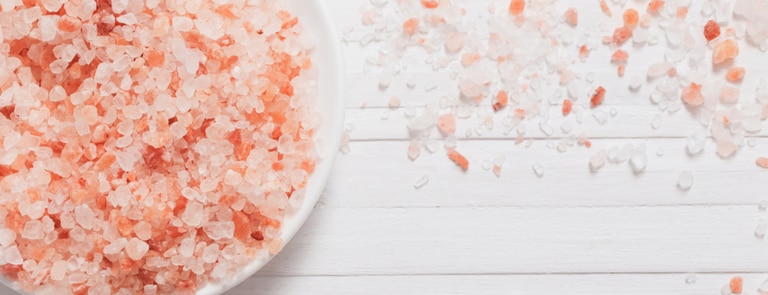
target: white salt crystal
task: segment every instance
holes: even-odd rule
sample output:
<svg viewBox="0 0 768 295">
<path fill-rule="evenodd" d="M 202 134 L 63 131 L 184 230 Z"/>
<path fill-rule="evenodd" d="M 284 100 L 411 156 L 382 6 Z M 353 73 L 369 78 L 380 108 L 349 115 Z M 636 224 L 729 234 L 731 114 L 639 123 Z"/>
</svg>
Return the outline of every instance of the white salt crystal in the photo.
<svg viewBox="0 0 768 295">
<path fill-rule="evenodd" d="M 1 229 L 0 230 L 0 245 L 2 245 L 2 247 L 8 247 L 13 243 L 15 242 L 16 237 L 16 233 L 13 231 L 9 229 L 5 228 Z"/>
<path fill-rule="evenodd" d="M 667 74 L 672 65 L 669 64 L 664 62 L 659 62 L 661 63 L 656 63 L 649 66 L 647 73 L 648 77 L 652 78 L 656 78 L 661 77 Z"/>
<path fill-rule="evenodd" d="M 209 222 L 204 225 L 203 228 L 204 231 L 208 237 L 216 241 L 220 240 L 229 239 L 233 238 L 234 232 L 234 223 L 230 221 L 228 222 Z"/>
<path fill-rule="evenodd" d="M 659 158 L 660 157 L 664 156 L 664 152 L 665 153 L 663 148 L 659 147 L 657 150 L 656 154 Z"/>
<path fill-rule="evenodd" d="M 438 86 L 436 81 L 434 80 L 430 80 L 426 82 L 424 86 L 424 90 L 428 92 L 436 89 L 437 87 Z"/>
<path fill-rule="evenodd" d="M 703 133 L 697 132 L 695 133 L 694 133 L 688 137 L 687 146 L 687 150 L 689 154 L 694 155 L 701 153 L 704 149 L 706 142 L 706 138 Z"/>
<path fill-rule="evenodd" d="M 145 241 L 150 239 L 152 234 L 152 228 L 150 223 L 142 220 L 135 224 L 133 228 L 134 232 L 138 238 Z"/>
<path fill-rule="evenodd" d="M 408 150 L 408 158 L 412 161 L 416 160 L 420 155 L 421 151 L 421 145 L 419 141 L 417 140 L 412 140 L 409 145 Z"/>
<path fill-rule="evenodd" d="M 135 261 L 141 260 L 147 253 L 149 249 L 149 245 L 145 242 L 137 238 L 132 238 L 127 244 L 125 248 L 127 256 Z"/>
<path fill-rule="evenodd" d="M 594 171 L 598 170 L 604 166 L 608 157 L 608 152 L 604 149 L 602 149 L 591 157 L 590 160 L 590 169 Z"/>
<path fill-rule="evenodd" d="M 606 123 L 608 118 L 608 114 L 605 112 L 601 110 L 597 110 L 593 112 L 593 118 L 601 125 L 605 124 Z"/>
<path fill-rule="evenodd" d="M 617 152 L 614 158 L 614 162 L 621 163 L 627 161 L 631 156 L 635 150 L 635 148 L 632 144 L 628 143 L 627 143 Z"/>
<path fill-rule="evenodd" d="M 30 220 L 25 223 L 22 232 L 21 237 L 25 239 L 34 240 L 41 240 L 44 236 L 44 232 L 42 222 L 38 220 Z"/>
<path fill-rule="evenodd" d="M 724 158 L 728 158 L 734 155 L 738 149 L 738 145 L 737 147 L 733 142 L 724 140 L 720 140 L 717 144 L 717 153 L 720 157 Z"/>
<path fill-rule="evenodd" d="M 533 170 L 536 175 L 541 178 L 542 177 L 544 176 L 545 170 L 544 166 L 539 163 L 535 163 L 532 167 Z"/>
<path fill-rule="evenodd" d="M 147 295 L 156 295 L 157 293 L 157 285 L 153 285 L 155 284 L 151 285 L 145 285 L 143 288 L 144 294 Z"/>
<path fill-rule="evenodd" d="M 642 77 L 638 75 L 633 75 L 630 79 L 629 88 L 630 90 L 635 91 L 639 90 L 642 85 L 643 81 L 642 82 Z"/>
<path fill-rule="evenodd" d="M 686 284 L 695 284 L 697 281 L 697 277 L 695 273 L 689 273 L 688 275 L 687 273 L 685 280 Z"/>
<path fill-rule="evenodd" d="M 762 200 L 758 205 L 758 210 L 763 211 L 767 211 L 768 209 L 768 200 Z"/>
<path fill-rule="evenodd" d="M 644 149 L 641 150 L 643 151 L 637 151 L 630 159 L 630 165 L 635 173 L 639 173 L 644 171 L 646 167 L 647 163 L 647 156 Z"/>
<path fill-rule="evenodd" d="M 55 281 L 60 281 L 64 279 L 66 275 L 67 271 L 67 262 L 62 260 L 53 263 L 50 270 L 50 278 Z"/>
<path fill-rule="evenodd" d="M 391 83 L 393 78 L 393 74 L 388 72 L 384 72 L 379 75 L 379 86 L 381 89 L 385 89 L 389 87 Z"/>
<path fill-rule="evenodd" d="M 243 179 L 242 175 L 238 172 L 232 171 L 234 170 L 229 169 L 225 174 L 224 181 L 225 184 L 232 186 L 236 186 L 242 183 Z"/>
<path fill-rule="evenodd" d="M 755 237 L 759 239 L 764 239 L 768 230 L 768 222 L 765 218 L 761 218 L 758 222 L 754 233 Z"/>
<path fill-rule="evenodd" d="M 76 206 L 75 210 L 75 218 L 77 223 L 85 229 L 92 229 L 95 221 L 95 217 L 94 213 L 90 207 L 86 205 L 81 205 L 77 207 Z"/>
<path fill-rule="evenodd" d="M 614 107 L 613 106 L 610 110 L 610 115 L 613 117 L 617 116 L 618 112 L 618 110 Z"/>
<path fill-rule="evenodd" d="M 657 114 L 653 116 L 651 123 L 651 127 L 654 129 L 659 129 L 661 126 L 661 116 L 658 114 Z"/>
<path fill-rule="evenodd" d="M 688 171 L 682 171 L 678 177 L 677 186 L 682 190 L 688 191 L 693 185 L 694 183 L 694 177 L 692 173 Z"/>
<path fill-rule="evenodd" d="M 204 208 L 203 204 L 195 201 L 190 201 L 187 205 L 184 212 L 182 214 L 181 218 L 183 222 L 190 226 L 197 227 L 201 226 L 204 216 Z"/>
</svg>

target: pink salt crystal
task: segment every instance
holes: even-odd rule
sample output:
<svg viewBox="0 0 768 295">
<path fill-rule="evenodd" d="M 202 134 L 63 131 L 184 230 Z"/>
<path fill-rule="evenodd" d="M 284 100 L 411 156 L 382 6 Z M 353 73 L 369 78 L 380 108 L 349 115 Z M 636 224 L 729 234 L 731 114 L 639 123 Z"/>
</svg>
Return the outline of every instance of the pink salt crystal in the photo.
<svg viewBox="0 0 768 295">
<path fill-rule="evenodd" d="M 389 103 L 389 107 L 392 109 L 396 109 L 400 107 L 401 102 L 399 97 L 394 96 L 390 98 Z"/>
<path fill-rule="evenodd" d="M 59 261 L 54 262 L 50 269 L 50 278 L 55 281 L 60 281 L 64 279 L 66 275 L 67 271 L 67 265 L 66 261 L 61 260 Z"/>
<path fill-rule="evenodd" d="M 129 240 L 125 248 L 126 253 L 128 257 L 135 261 L 141 260 L 148 252 L 150 246 L 146 242 L 142 241 L 137 238 L 133 238 Z"/>
<path fill-rule="evenodd" d="M 23 262 L 23 258 L 21 254 L 16 246 L 12 246 L 7 248 L 3 251 L 3 257 L 6 263 L 12 265 L 21 265 Z"/>
<path fill-rule="evenodd" d="M 737 41 L 730 39 L 726 39 L 716 44 L 713 50 L 713 64 L 719 64 L 729 60 L 733 59 L 739 55 L 739 46 Z"/>
<path fill-rule="evenodd" d="M 564 19 L 567 24 L 574 27 L 578 25 L 578 13 L 576 9 L 574 8 L 570 8 L 565 11 L 564 15 Z"/>
<path fill-rule="evenodd" d="M 736 87 L 726 85 L 721 88 L 720 99 L 721 103 L 726 104 L 734 104 L 739 101 L 740 93 L 740 89 Z"/>
<path fill-rule="evenodd" d="M 93 229 L 93 223 L 95 222 L 95 218 L 94 214 L 92 210 L 89 206 L 85 205 L 81 205 L 75 208 L 75 218 L 77 223 L 85 229 Z"/>
<path fill-rule="evenodd" d="M 454 134 L 456 130 L 456 119 L 454 115 L 450 114 L 444 114 L 439 116 L 438 121 L 438 127 L 440 131 L 443 135 L 447 135 Z"/>
<path fill-rule="evenodd" d="M 204 250 L 202 254 L 202 258 L 203 262 L 208 263 L 215 263 L 219 256 L 219 245 L 217 244 L 212 244 L 207 246 Z"/>
<path fill-rule="evenodd" d="M 30 240 L 38 240 L 43 239 L 44 235 L 43 226 L 41 221 L 37 220 L 30 220 L 25 223 L 21 235 L 22 238 Z"/>
<path fill-rule="evenodd" d="M 109 244 L 104 247 L 103 250 L 103 254 L 108 255 L 114 255 L 118 254 L 124 249 L 127 244 L 128 240 L 125 238 L 120 238 L 113 241 Z"/>
<path fill-rule="evenodd" d="M 145 241 L 150 239 L 152 235 L 152 227 L 150 223 L 142 220 L 143 221 L 140 221 L 134 225 L 133 230 L 137 238 L 138 238 Z"/>
<path fill-rule="evenodd" d="M 195 240 L 194 238 L 186 238 L 181 241 L 181 243 L 179 247 L 179 255 L 183 256 L 184 257 L 190 257 L 194 254 Z"/>
<path fill-rule="evenodd" d="M 191 201 L 187 204 L 186 208 L 181 217 L 182 221 L 190 226 L 197 227 L 201 225 L 203 220 L 204 214 L 203 215 L 204 206 L 200 203 L 195 201 Z"/>
<path fill-rule="evenodd" d="M 691 85 L 683 90 L 681 95 L 683 102 L 690 106 L 701 106 L 704 102 L 704 98 L 701 92 L 701 85 L 695 83 L 691 83 Z"/>
<path fill-rule="evenodd" d="M 13 243 L 15 242 L 16 238 L 16 233 L 13 231 L 9 229 L 5 228 L 1 229 L 0 230 L 0 245 L 3 247 L 8 247 Z"/>
<path fill-rule="evenodd" d="M 203 229 L 206 234 L 210 238 L 216 241 L 220 240 L 229 239 L 233 238 L 235 228 L 233 222 L 230 221 L 226 222 L 209 222 L 203 225 Z"/>
<path fill-rule="evenodd" d="M 735 144 L 729 141 L 721 140 L 717 143 L 717 153 L 720 157 L 724 158 L 728 158 L 734 155 L 738 148 Z"/>
<path fill-rule="evenodd" d="M 408 150 L 408 156 L 411 161 L 413 161 L 417 159 L 420 155 L 421 151 L 421 145 L 418 140 L 412 140 L 409 145 Z"/>
</svg>

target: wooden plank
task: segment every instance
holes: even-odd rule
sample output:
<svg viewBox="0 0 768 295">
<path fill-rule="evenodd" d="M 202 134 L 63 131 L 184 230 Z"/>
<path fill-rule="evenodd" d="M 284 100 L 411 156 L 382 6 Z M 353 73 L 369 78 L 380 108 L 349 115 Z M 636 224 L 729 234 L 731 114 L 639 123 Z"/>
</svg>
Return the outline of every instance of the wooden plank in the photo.
<svg viewBox="0 0 768 295">
<path fill-rule="evenodd" d="M 753 206 L 670 207 L 548 208 L 413 208 L 404 209 L 318 208 L 298 235 L 261 275 L 318 275 L 341 276 L 353 275 L 470 274 L 517 274 L 550 273 L 571 274 L 613 273 L 768 272 L 768 248 L 765 241 L 756 239 L 753 234 L 755 222 L 762 213 Z"/>
<path fill-rule="evenodd" d="M 635 174 L 627 162 L 617 164 L 609 163 L 596 172 L 591 172 L 588 162 L 591 156 L 601 150 L 630 143 L 638 146 L 644 140 L 595 140 L 592 148 L 576 147 L 563 154 L 547 148 L 545 142 L 536 142 L 529 150 L 510 141 L 461 141 L 458 148 L 470 161 L 469 173 L 465 173 L 448 160 L 442 147 L 434 154 L 425 152 L 413 163 L 406 157 L 408 142 L 354 142 L 350 144 L 351 154 L 339 156 L 321 202 L 330 207 L 452 207 L 471 206 L 602 206 L 726 204 L 756 205 L 766 198 L 768 170 L 757 167 L 754 162 L 757 157 L 766 155 L 765 149 L 743 147 L 734 158 L 725 160 L 715 155 L 714 144 L 708 143 L 704 153 L 690 157 L 685 150 L 686 141 L 678 139 L 658 139 L 645 141 L 648 160 L 647 167 L 643 173 Z M 490 161 L 500 156 L 507 157 L 500 178 L 483 169 L 483 162 Z M 682 191 L 676 187 L 679 174 L 685 170 L 694 173 L 695 183 L 689 191 Z M 421 189 L 414 189 L 413 184 L 425 174 L 431 181 Z M 538 178 L 531 167 L 538 162 L 545 168 L 544 177 Z M 757 147 L 768 145 L 768 139 L 757 140 Z M 655 155 L 660 148 L 665 152 L 663 158 Z"/>
<path fill-rule="evenodd" d="M 648 274 L 618 275 L 611 274 L 577 275 L 471 275 L 445 276 L 441 275 L 419 276 L 312 276 L 308 277 L 300 276 L 281 277 L 257 276 L 230 291 L 230 295 L 280 294 L 284 295 L 325 294 L 367 294 L 371 295 L 412 294 L 430 294 L 439 295 L 458 294 L 519 295 L 526 294 L 549 295 L 576 294 L 607 295 L 625 294 L 638 295 L 685 295 L 718 294 L 721 287 L 729 281 L 731 274 L 697 274 L 695 284 L 685 284 L 686 274 Z M 745 292 L 753 294 L 768 275 L 764 273 L 743 275 Z"/>
</svg>

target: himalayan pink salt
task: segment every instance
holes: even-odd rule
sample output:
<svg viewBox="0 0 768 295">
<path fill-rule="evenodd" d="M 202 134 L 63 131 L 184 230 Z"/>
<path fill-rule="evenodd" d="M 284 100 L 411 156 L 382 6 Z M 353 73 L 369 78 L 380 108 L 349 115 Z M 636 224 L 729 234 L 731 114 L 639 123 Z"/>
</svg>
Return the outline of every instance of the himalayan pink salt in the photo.
<svg viewBox="0 0 768 295">
<path fill-rule="evenodd" d="M 568 24 L 573 27 L 577 26 L 578 24 L 578 11 L 574 8 L 568 8 L 565 12 L 563 16 L 563 18 L 567 24 Z"/>
<path fill-rule="evenodd" d="M 713 64 L 719 64 L 729 60 L 733 59 L 739 55 L 739 47 L 738 42 L 732 39 L 726 39 L 716 44 L 713 50 Z"/>
<path fill-rule="evenodd" d="M 740 89 L 736 87 L 726 85 L 721 88 L 720 98 L 720 102 L 724 104 L 734 104 L 739 101 L 740 93 Z"/>
<path fill-rule="evenodd" d="M 438 127 L 441 133 L 445 135 L 447 135 L 454 134 L 456 130 L 456 119 L 454 115 L 450 114 L 443 114 L 445 115 L 440 115 L 438 119 Z"/>
<path fill-rule="evenodd" d="M 522 14 L 525 8 L 526 4 L 524 0 L 511 0 L 511 1 L 509 5 L 509 13 L 514 16 L 517 16 Z"/>
<path fill-rule="evenodd" d="M 689 87 L 683 89 L 681 96 L 684 103 L 690 106 L 701 106 L 704 102 L 704 98 L 701 92 L 701 85 L 695 83 L 691 83 Z"/>
<path fill-rule="evenodd" d="M 737 82 L 741 81 L 744 77 L 746 72 L 744 67 L 734 67 L 730 69 L 729 69 L 726 74 L 726 79 L 731 82 Z"/>
<path fill-rule="evenodd" d="M 135 261 L 141 260 L 147 253 L 149 249 L 149 245 L 145 242 L 137 238 L 133 238 L 129 240 L 125 247 L 125 250 L 128 257 Z"/>
<path fill-rule="evenodd" d="M 761 168 L 768 169 L 768 158 L 764 157 L 759 157 L 756 161 L 756 165 Z"/>
</svg>

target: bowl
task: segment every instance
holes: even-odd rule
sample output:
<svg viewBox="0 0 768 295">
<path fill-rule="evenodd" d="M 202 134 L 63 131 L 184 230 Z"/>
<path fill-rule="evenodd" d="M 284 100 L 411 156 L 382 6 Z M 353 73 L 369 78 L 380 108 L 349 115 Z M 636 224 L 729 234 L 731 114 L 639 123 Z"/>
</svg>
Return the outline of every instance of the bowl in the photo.
<svg viewBox="0 0 768 295">
<path fill-rule="evenodd" d="M 291 13 L 298 16 L 306 34 L 311 38 L 314 48 L 310 54 L 313 62 L 318 70 L 318 94 L 315 104 L 316 112 L 322 116 L 322 123 L 315 133 L 314 139 L 317 143 L 318 160 L 315 171 L 308 179 L 305 194 L 300 201 L 301 205 L 287 213 L 282 223 L 281 235 L 284 245 L 292 239 L 309 216 L 322 193 L 329 176 L 341 141 L 344 119 L 344 69 L 340 47 L 339 38 L 323 5 L 320 0 L 286 0 Z M 223 293 L 247 279 L 267 264 L 275 256 L 269 254 L 266 258 L 254 260 L 227 281 L 210 283 L 197 291 L 196 295 L 215 295 Z M 18 284 L 0 275 L 0 283 L 14 289 L 18 290 Z"/>
</svg>

